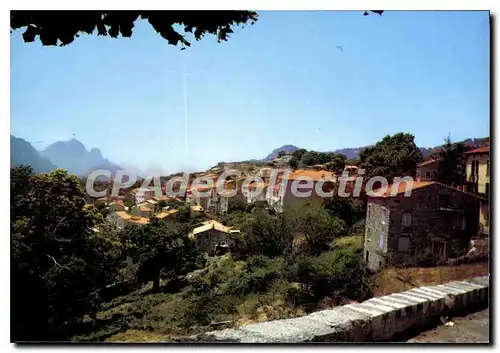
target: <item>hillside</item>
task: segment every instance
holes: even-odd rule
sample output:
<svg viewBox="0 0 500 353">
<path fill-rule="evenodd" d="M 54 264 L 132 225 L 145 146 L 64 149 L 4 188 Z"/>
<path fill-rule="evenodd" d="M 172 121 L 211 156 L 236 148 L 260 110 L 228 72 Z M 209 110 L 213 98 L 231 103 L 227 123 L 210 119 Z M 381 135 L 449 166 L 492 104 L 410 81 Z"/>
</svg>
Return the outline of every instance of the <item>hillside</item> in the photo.
<svg viewBox="0 0 500 353">
<path fill-rule="evenodd" d="M 271 161 L 277 158 L 278 154 L 283 151 L 287 153 L 291 153 L 295 152 L 299 148 L 293 145 L 285 145 L 283 146 L 282 146 L 273 150 L 270 154 L 263 159 L 263 161 Z"/>
<path fill-rule="evenodd" d="M 22 165 L 28 165 L 32 167 L 35 173 L 42 173 L 49 172 L 56 169 L 56 165 L 46 158 L 41 156 L 37 150 L 27 141 L 21 138 L 18 138 L 11 135 L 10 141 L 11 147 L 11 167 Z"/>
</svg>

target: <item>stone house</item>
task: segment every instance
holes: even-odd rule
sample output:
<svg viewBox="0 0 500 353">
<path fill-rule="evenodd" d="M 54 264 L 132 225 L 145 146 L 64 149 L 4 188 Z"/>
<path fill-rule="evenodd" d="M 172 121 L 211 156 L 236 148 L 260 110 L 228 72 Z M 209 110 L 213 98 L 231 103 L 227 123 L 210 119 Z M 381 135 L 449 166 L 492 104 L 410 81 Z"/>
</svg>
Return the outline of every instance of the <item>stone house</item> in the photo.
<svg viewBox="0 0 500 353">
<path fill-rule="evenodd" d="M 229 227 L 224 226 L 222 223 L 212 220 L 201 223 L 202 225 L 194 229 L 188 236 L 195 241 L 196 245 L 201 252 L 207 252 L 211 251 L 215 249 L 217 245 L 231 245 L 231 234 L 235 232 L 235 230 L 233 230 Z"/>
<path fill-rule="evenodd" d="M 426 252 L 432 253 L 434 257 L 440 261 L 445 261 L 450 257 L 456 257 L 465 252 L 472 237 L 477 235 L 478 229 L 480 200 L 475 196 L 434 181 L 414 182 L 409 196 L 404 196 L 408 185 L 404 183 L 390 185 L 385 193 L 378 197 L 368 196 L 367 210 L 364 245 L 364 258 L 370 268 L 375 270 L 386 263 L 393 264 L 403 263 L 409 265 L 416 264 L 419 257 Z"/>
</svg>

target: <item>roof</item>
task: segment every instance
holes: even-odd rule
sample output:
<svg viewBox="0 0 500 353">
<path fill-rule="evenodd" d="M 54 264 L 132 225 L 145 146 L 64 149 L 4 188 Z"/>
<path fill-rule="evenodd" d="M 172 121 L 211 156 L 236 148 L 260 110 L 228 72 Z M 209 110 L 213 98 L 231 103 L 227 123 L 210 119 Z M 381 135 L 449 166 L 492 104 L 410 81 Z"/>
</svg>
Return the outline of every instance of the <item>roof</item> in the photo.
<svg viewBox="0 0 500 353">
<path fill-rule="evenodd" d="M 150 221 L 150 219 L 145 217 L 142 217 L 132 216 L 128 221 L 132 223 L 144 225 L 148 224 Z"/>
<path fill-rule="evenodd" d="M 146 200 L 145 202 L 152 205 L 156 205 L 158 203 L 157 201 L 153 199 L 148 199 L 150 200 Z"/>
<path fill-rule="evenodd" d="M 162 212 L 155 215 L 156 217 L 157 218 L 162 219 L 174 214 L 178 212 L 178 210 L 174 209 L 171 210 Z"/>
<path fill-rule="evenodd" d="M 459 192 L 479 199 L 483 199 L 481 197 L 468 193 L 451 186 L 447 185 L 434 181 L 413 181 L 413 187 L 411 188 L 411 192 L 415 191 L 415 190 L 424 188 L 429 186 L 435 184 L 441 187 L 452 189 L 454 191 Z M 404 193 L 406 188 L 407 183 L 403 181 L 398 184 L 398 188 L 395 195 L 391 195 L 392 189 L 394 186 L 394 184 L 390 184 L 384 194 L 380 196 L 370 196 L 372 197 L 379 198 L 377 197 L 387 198 L 392 196 L 396 196 Z M 375 193 L 380 189 L 372 191 Z"/>
<path fill-rule="evenodd" d="M 140 206 L 139 209 L 142 212 L 150 212 L 154 210 L 148 207 L 142 206 Z"/>
<path fill-rule="evenodd" d="M 139 208 L 147 208 L 151 210 L 155 207 L 154 206 L 146 201 L 141 203 L 140 203 L 136 205 Z"/>
<path fill-rule="evenodd" d="M 192 205 L 194 206 L 190 206 L 190 208 L 191 210 L 196 212 L 199 211 L 203 211 L 203 207 L 200 205 Z"/>
<path fill-rule="evenodd" d="M 127 220 L 131 218 L 132 216 L 126 212 L 122 211 L 118 211 L 114 213 L 116 214 L 116 215 L 121 218 Z"/>
<path fill-rule="evenodd" d="M 264 188 L 268 187 L 269 184 L 265 182 L 258 182 L 252 181 L 254 182 L 249 183 L 247 187 L 249 188 L 247 189 L 255 189 L 260 188 L 264 189 Z"/>
<path fill-rule="evenodd" d="M 421 167 L 432 164 L 439 161 L 441 159 L 430 159 L 428 160 L 423 162 L 417 165 L 417 167 Z"/>
<path fill-rule="evenodd" d="M 477 148 L 467 152 L 465 152 L 465 154 L 488 153 L 489 155 L 489 146 L 482 146 L 484 147 Z"/>
<path fill-rule="evenodd" d="M 398 186 L 397 190 L 395 194 L 396 195 L 391 195 L 392 192 L 395 185 L 393 184 L 388 185 L 387 189 L 383 195 L 377 196 L 372 196 L 375 197 L 384 197 L 384 198 L 401 194 L 405 192 L 407 186 L 407 182 L 402 182 L 398 184 Z M 434 181 L 413 181 L 413 186 L 411 190 L 412 192 L 417 189 L 423 188 L 433 184 L 437 182 Z M 374 193 L 376 193 L 382 188 L 378 188 L 380 189 L 373 190 Z"/>
<path fill-rule="evenodd" d="M 315 181 L 330 179 L 334 180 L 334 175 L 332 172 L 325 170 L 311 170 L 299 169 L 294 171 L 289 175 L 288 180 L 294 180 L 299 178 L 300 177 L 308 177 Z"/>
<path fill-rule="evenodd" d="M 208 221 L 202 222 L 203 225 L 194 229 L 190 234 L 191 236 L 213 229 L 226 233 L 230 233 L 231 228 L 229 227 L 224 226 L 223 224 L 219 222 L 214 220 L 212 220 Z"/>
</svg>

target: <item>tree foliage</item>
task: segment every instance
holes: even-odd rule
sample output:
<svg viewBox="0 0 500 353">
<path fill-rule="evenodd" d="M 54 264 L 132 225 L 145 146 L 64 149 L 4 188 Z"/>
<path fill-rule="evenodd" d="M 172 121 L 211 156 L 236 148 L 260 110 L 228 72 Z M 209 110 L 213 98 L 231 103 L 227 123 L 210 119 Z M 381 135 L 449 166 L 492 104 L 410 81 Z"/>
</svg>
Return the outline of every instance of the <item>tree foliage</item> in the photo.
<svg viewBox="0 0 500 353">
<path fill-rule="evenodd" d="M 328 249 L 331 242 L 346 230 L 345 222 L 336 216 L 328 212 L 323 206 L 321 202 L 311 202 L 300 207 L 286 210 L 286 214 L 290 220 L 289 222 L 293 225 L 294 229 L 299 235 L 304 237 L 306 249 L 309 252 L 316 254 Z"/>
<path fill-rule="evenodd" d="M 141 227 L 129 227 L 125 228 L 123 238 L 128 239 L 133 245 L 135 249 L 135 258 L 138 264 L 138 269 L 137 276 L 139 281 L 144 282 L 153 281 L 153 290 L 158 290 L 160 278 L 175 279 L 179 276 L 196 269 L 198 254 L 194 242 L 187 236 L 187 232 L 185 228 L 181 226 L 171 225 L 166 225 L 160 220 L 153 218 L 148 225 Z"/>
<path fill-rule="evenodd" d="M 465 169 L 466 159 L 464 154 L 469 148 L 463 143 L 452 143 L 450 137 L 447 137 L 443 146 L 437 157 L 439 160 L 437 168 L 436 177 L 438 181 L 444 184 L 454 186 L 463 185 L 465 181 Z"/>
<path fill-rule="evenodd" d="M 121 254 L 120 244 L 108 239 L 92 229 L 103 218 L 95 217 L 99 212 L 95 209 L 86 207 L 83 192 L 77 178 L 60 169 L 48 174 L 34 175 L 30 167 L 21 166 L 11 169 L 11 222 L 12 244 L 11 271 L 12 325 L 12 339 L 16 341 L 37 340 L 58 340 L 67 338 L 66 328 L 81 318 L 84 314 L 93 312 L 100 299 L 101 290 L 118 277 L 117 269 Z"/>
<path fill-rule="evenodd" d="M 381 176 L 387 178 L 390 182 L 394 177 L 415 176 L 417 164 L 421 162 L 423 158 L 421 152 L 414 142 L 414 135 L 407 133 L 398 133 L 392 136 L 387 135 L 373 146 L 365 149 L 360 153 L 360 160 L 362 167 L 366 169 L 368 177 L 377 176 Z"/>
<path fill-rule="evenodd" d="M 281 213 L 277 214 L 272 214 L 266 209 L 254 208 L 251 216 L 247 217 L 247 221 L 243 226 L 243 230 L 245 234 L 245 243 L 248 254 L 255 255 L 261 254 L 269 257 L 282 256 L 291 252 L 293 241 L 293 230 L 292 225 L 288 220 L 285 214 Z"/>
<path fill-rule="evenodd" d="M 341 154 L 337 154 L 330 152 L 323 152 L 311 151 L 304 149 L 299 149 L 292 153 L 292 157 L 289 163 L 292 168 L 304 168 L 316 165 L 323 165 L 329 170 L 337 172 L 341 172 L 345 166 L 346 156 Z"/>
<path fill-rule="evenodd" d="M 11 30 L 26 28 L 22 35 L 25 42 L 33 42 L 38 36 L 43 45 L 59 45 L 63 46 L 71 43 L 83 33 L 92 34 L 97 30 L 97 35 L 116 38 L 120 35 L 124 37 L 132 37 L 135 22 L 139 19 L 147 20 L 153 28 L 157 32 L 172 45 L 176 46 L 180 43 L 184 49 L 192 44 L 186 39 L 186 33 L 191 33 L 197 41 L 201 39 L 207 34 L 216 35 L 218 42 L 226 41 L 233 30 L 234 26 L 244 25 L 248 23 L 254 24 L 258 19 L 258 14 L 253 11 L 233 11 L 225 10 L 203 11 L 168 10 L 162 11 L 26 11 L 16 10 L 11 12 Z M 179 33 L 174 27 L 181 26 L 185 34 Z M 383 11 L 373 9 L 371 12 L 382 15 Z M 365 10 L 364 15 L 370 14 Z"/>
<path fill-rule="evenodd" d="M 253 24 L 258 18 L 257 13 L 252 11 L 11 11 L 11 29 L 27 28 L 23 33 L 24 42 L 32 42 L 38 37 L 43 45 L 59 45 L 63 46 L 72 43 L 76 37 L 83 33 L 92 34 L 97 31 L 97 35 L 116 38 L 120 35 L 124 37 L 131 37 L 133 33 L 134 23 L 139 19 L 147 20 L 158 34 L 167 40 L 169 44 L 176 46 L 180 43 L 184 49 L 192 44 L 186 38 L 185 33 L 192 33 L 196 40 L 200 40 L 207 34 L 216 35 L 218 41 L 226 41 L 231 33 L 234 26 L 249 23 Z M 173 26 L 181 26 L 185 34 L 179 33 Z"/>
</svg>

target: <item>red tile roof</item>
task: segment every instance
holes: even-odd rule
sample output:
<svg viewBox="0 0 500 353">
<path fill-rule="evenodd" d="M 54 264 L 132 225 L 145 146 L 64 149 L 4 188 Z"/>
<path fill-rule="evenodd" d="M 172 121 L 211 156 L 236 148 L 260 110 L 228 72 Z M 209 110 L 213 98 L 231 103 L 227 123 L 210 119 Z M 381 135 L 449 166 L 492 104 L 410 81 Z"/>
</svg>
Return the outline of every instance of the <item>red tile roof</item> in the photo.
<svg viewBox="0 0 500 353">
<path fill-rule="evenodd" d="M 423 188 L 436 183 L 437 182 L 431 181 L 415 181 L 413 182 L 413 186 L 411 189 L 412 192 L 417 189 Z M 407 186 L 407 182 L 402 182 L 398 184 L 398 187 L 394 196 L 395 196 L 405 192 Z M 394 184 L 389 184 L 387 190 L 382 195 L 378 196 L 373 196 L 376 197 L 385 197 L 384 198 L 392 196 L 391 194 L 393 190 Z M 373 193 L 377 194 L 380 189 L 381 188 L 374 190 L 373 189 Z"/>
<path fill-rule="evenodd" d="M 434 181 L 414 181 L 411 190 L 412 192 L 418 189 L 424 188 L 434 184 L 444 187 L 449 188 L 457 192 L 463 193 L 476 198 L 482 198 L 475 195 L 466 192 L 456 188 Z M 373 197 L 378 197 L 387 198 L 392 196 L 391 194 L 394 184 L 390 184 L 387 189 L 381 196 L 370 196 Z M 407 183 L 402 181 L 398 186 L 395 196 L 399 195 L 404 193 L 407 185 Z M 372 191 L 375 193 L 380 189 Z"/>
<path fill-rule="evenodd" d="M 440 160 L 438 159 L 430 159 L 428 160 L 423 162 L 417 165 L 417 167 L 420 167 L 432 164 Z"/>
<path fill-rule="evenodd" d="M 488 153 L 489 155 L 489 146 L 485 146 L 478 148 L 464 153 L 468 154 L 483 153 Z"/>
</svg>

